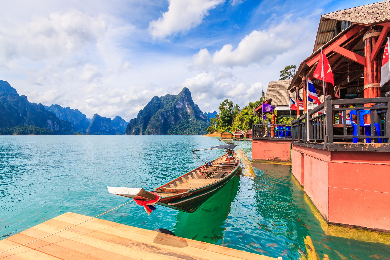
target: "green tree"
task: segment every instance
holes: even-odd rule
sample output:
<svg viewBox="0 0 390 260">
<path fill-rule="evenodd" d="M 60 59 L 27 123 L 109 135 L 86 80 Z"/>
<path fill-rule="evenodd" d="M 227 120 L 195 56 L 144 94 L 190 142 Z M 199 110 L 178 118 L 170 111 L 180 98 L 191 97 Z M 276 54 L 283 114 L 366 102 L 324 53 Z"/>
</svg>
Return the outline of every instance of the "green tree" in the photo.
<svg viewBox="0 0 390 260">
<path fill-rule="evenodd" d="M 296 65 L 288 65 L 290 66 L 286 66 L 283 70 L 280 71 L 280 80 L 284 80 L 291 79 L 293 78 L 296 72 Z"/>
<path fill-rule="evenodd" d="M 236 106 L 235 108 L 233 102 L 228 100 L 229 99 L 226 99 L 220 104 L 219 108 L 220 112 L 219 121 L 220 121 L 219 128 L 218 130 L 223 131 L 227 130 L 231 130 L 231 128 L 234 116 L 235 111 L 234 109 L 240 109 Z"/>
<path fill-rule="evenodd" d="M 257 101 L 253 102 L 249 102 L 249 104 L 240 110 L 240 107 L 227 99 L 222 102 L 219 107 L 220 113 L 214 118 L 210 120 L 210 126 L 206 129 L 209 133 L 217 131 L 217 132 L 221 132 L 226 130 L 233 131 L 242 130 L 246 131 L 252 128 L 252 124 L 257 124 L 261 122 L 261 118 L 254 114 L 254 109 L 257 108 L 261 103 L 265 102 L 265 97 L 263 96 Z M 268 113 L 266 115 L 267 118 L 265 122 L 271 121 L 272 114 Z"/>
<path fill-rule="evenodd" d="M 209 133 L 213 133 L 217 131 L 216 127 L 217 125 L 217 118 L 211 118 L 210 121 L 210 125 L 207 129 L 208 134 Z"/>
<path fill-rule="evenodd" d="M 232 129 L 233 131 L 242 130 L 246 131 L 250 129 L 251 129 L 253 124 L 257 124 L 262 120 L 257 116 L 255 114 L 253 110 L 266 100 L 262 96 L 259 100 L 255 102 L 251 102 L 240 111 L 240 113 L 236 114 L 233 120 Z"/>
</svg>

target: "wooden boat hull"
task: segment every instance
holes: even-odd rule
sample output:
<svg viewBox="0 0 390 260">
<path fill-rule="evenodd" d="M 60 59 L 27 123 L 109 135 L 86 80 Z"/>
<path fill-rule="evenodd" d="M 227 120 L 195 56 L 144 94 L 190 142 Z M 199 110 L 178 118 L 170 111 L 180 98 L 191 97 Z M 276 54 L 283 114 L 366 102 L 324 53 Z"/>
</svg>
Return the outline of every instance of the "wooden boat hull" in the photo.
<svg viewBox="0 0 390 260">
<path fill-rule="evenodd" d="M 176 199 L 161 199 L 157 204 L 165 206 L 179 210 L 191 213 L 195 211 L 207 200 L 211 197 L 219 190 L 227 184 L 239 171 L 239 166 L 228 177 L 221 182 L 210 186 L 206 188 L 183 195 Z"/>
<path fill-rule="evenodd" d="M 239 173 L 240 167 L 240 161 L 236 153 L 231 149 L 227 149 L 227 153 L 216 159 L 201 166 L 157 188 L 152 193 L 140 188 L 112 187 L 107 187 L 110 193 L 130 198 L 134 198 L 141 205 L 145 205 L 149 203 L 154 203 L 187 212 L 193 212 L 200 207 L 202 203 L 208 199 L 231 180 L 235 175 Z"/>
</svg>

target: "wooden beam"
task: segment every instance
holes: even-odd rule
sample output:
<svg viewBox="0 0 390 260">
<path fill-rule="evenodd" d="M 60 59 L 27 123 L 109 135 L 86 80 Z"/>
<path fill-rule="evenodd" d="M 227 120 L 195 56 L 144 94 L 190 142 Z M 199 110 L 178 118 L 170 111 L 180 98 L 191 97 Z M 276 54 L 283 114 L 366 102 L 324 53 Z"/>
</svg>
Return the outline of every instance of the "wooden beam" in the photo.
<svg viewBox="0 0 390 260">
<path fill-rule="evenodd" d="M 380 48 L 386 38 L 387 34 L 390 30 L 390 21 L 389 23 L 383 24 L 382 25 L 384 26 L 376 44 L 373 50 L 371 58 L 371 61 L 374 61 L 376 58 Z"/>
<path fill-rule="evenodd" d="M 336 61 L 332 67 L 332 71 L 335 71 L 341 68 L 339 67 L 345 62 L 345 58 L 344 57 L 340 55 L 340 58 Z"/>
<path fill-rule="evenodd" d="M 356 34 L 364 27 L 360 25 L 358 25 L 356 26 L 347 32 L 342 36 L 338 39 L 323 50 L 323 51 L 325 54 L 326 55 L 333 51 L 334 49 L 338 47 Z M 306 63 L 309 67 L 313 66 L 317 61 L 318 63 L 321 53 L 318 53 L 318 54 L 308 61 Z"/>
<path fill-rule="evenodd" d="M 359 45 L 360 42 L 364 43 L 363 40 L 363 35 L 365 34 L 365 30 L 362 30 L 353 37 L 342 45 L 342 47 L 343 47 L 350 50 L 355 52 L 359 50 L 354 49 Z"/>
<path fill-rule="evenodd" d="M 361 39 L 360 38 L 364 33 L 364 31 L 361 31 L 361 32 L 357 34 L 352 38 L 345 43 L 343 45 L 344 48 L 352 51 L 358 46 Z M 341 57 L 333 66 L 330 59 L 329 61 L 332 65 L 332 69 L 335 73 L 337 69 L 338 70 L 340 65 L 344 63 L 346 58 L 343 56 L 339 54 L 338 56 Z M 353 65 L 354 64 L 349 65 L 352 67 Z M 359 50 L 355 50 L 355 52 L 357 51 Z"/>
<path fill-rule="evenodd" d="M 332 70 L 333 72 L 336 68 L 335 64 L 337 64 L 339 60 L 343 58 L 343 56 L 337 53 L 333 53 L 336 55 L 334 55 L 330 58 L 328 58 L 329 62 L 330 66 L 331 64 Z"/>
<path fill-rule="evenodd" d="M 333 51 L 338 53 L 347 58 L 364 66 L 365 66 L 365 58 L 351 51 L 339 46 L 337 46 Z"/>
<path fill-rule="evenodd" d="M 354 72 L 349 75 L 349 83 L 348 80 L 348 74 L 345 74 L 341 76 L 341 77 L 336 80 L 335 81 L 335 85 L 338 86 L 344 86 L 352 82 L 358 78 L 359 77 L 363 75 L 363 71 L 359 72 Z"/>
</svg>

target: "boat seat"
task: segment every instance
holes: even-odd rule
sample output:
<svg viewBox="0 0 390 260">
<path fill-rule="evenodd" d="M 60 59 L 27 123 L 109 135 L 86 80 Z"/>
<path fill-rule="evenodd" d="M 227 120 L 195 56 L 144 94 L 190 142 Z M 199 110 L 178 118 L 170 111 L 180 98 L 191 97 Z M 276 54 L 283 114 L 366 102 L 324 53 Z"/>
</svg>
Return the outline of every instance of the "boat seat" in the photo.
<svg viewBox="0 0 390 260">
<path fill-rule="evenodd" d="M 189 190 L 189 188 L 182 187 L 178 187 L 176 188 L 161 188 L 161 192 L 164 193 L 178 193 L 185 192 Z"/>
<path fill-rule="evenodd" d="M 186 188 L 192 189 L 197 188 L 211 184 L 215 182 L 215 180 L 209 179 L 198 179 L 196 180 L 191 180 L 180 185 L 178 188 L 183 189 L 188 189 Z"/>
<path fill-rule="evenodd" d="M 213 180 L 209 179 L 193 179 L 186 181 L 189 183 L 197 183 L 206 185 L 206 184 L 214 182 Z"/>
<path fill-rule="evenodd" d="M 214 179 L 218 179 L 223 177 L 221 176 L 228 174 L 226 171 L 221 171 L 223 172 L 219 172 L 215 175 L 211 177 Z"/>
</svg>

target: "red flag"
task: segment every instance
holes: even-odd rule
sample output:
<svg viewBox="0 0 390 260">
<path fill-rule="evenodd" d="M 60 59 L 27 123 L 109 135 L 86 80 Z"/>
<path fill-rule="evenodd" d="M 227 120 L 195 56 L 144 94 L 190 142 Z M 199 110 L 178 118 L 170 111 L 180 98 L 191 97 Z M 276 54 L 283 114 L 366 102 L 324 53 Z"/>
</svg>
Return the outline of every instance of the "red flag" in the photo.
<svg viewBox="0 0 390 260">
<path fill-rule="evenodd" d="M 334 79 L 333 75 L 328 59 L 327 59 L 325 54 L 321 51 L 321 53 L 319 61 L 317 66 L 313 74 L 313 77 L 318 79 L 332 84 L 333 86 L 334 84 Z"/>
<path fill-rule="evenodd" d="M 387 40 L 387 43 L 385 47 L 383 57 L 381 71 L 381 80 L 380 85 L 381 87 L 389 81 L 390 81 L 390 71 L 389 52 L 389 37 Z"/>
</svg>

